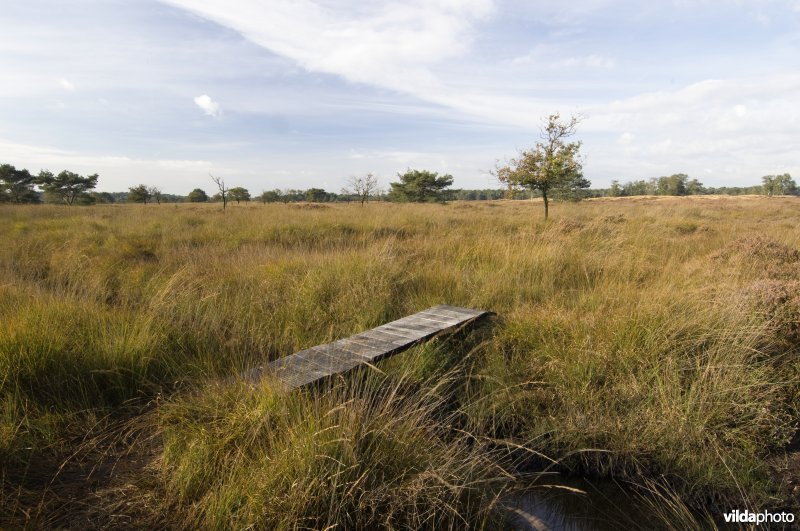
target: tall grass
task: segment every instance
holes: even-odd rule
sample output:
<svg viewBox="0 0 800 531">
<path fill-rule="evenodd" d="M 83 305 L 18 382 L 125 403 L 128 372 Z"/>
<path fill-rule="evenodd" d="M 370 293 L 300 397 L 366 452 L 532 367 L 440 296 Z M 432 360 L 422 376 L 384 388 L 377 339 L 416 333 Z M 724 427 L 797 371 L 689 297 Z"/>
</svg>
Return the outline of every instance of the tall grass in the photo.
<svg viewBox="0 0 800 531">
<path fill-rule="evenodd" d="M 688 199 L 601 201 L 556 205 L 547 224 L 539 220 L 539 204 L 522 202 L 301 207 L 289 205 L 243 205 L 224 212 L 211 205 L 128 205 L 79 208 L 5 206 L 0 211 L 0 458 L 6 500 L 12 500 L 30 465 L 42 456 L 67 456 L 89 433 L 136 418 L 163 442 L 149 476 L 155 515 L 203 526 L 460 526 L 462 516 L 475 526 L 486 522 L 498 490 L 506 489 L 508 464 L 489 448 L 522 448 L 525 455 L 548 455 L 566 472 L 659 483 L 684 505 L 715 511 L 743 502 L 754 508 L 786 499 L 769 470 L 767 456 L 792 438 L 798 419 L 798 351 L 800 211 L 792 198 Z M 403 376 L 357 379 L 315 392 L 284 396 L 267 385 L 259 389 L 220 388 L 208 383 L 259 362 L 352 334 L 440 302 L 494 310 L 500 316 L 488 335 L 465 350 L 454 342 L 382 366 Z M 5 503 L 6 512 L 24 518 L 24 502 Z M 453 362 L 468 352 L 468 363 Z"/>
<path fill-rule="evenodd" d="M 165 496 L 178 512 L 184 513 L 188 527 L 237 528 L 253 526 L 272 529 L 311 528 L 371 529 L 375 527 L 449 529 L 477 528 L 498 520 L 500 514 L 492 511 L 503 491 L 513 484 L 513 477 L 505 470 L 499 450 L 481 443 L 465 431 L 452 429 L 460 423 L 449 402 L 455 373 L 447 373 L 419 382 L 409 371 L 408 363 L 388 374 L 372 373 L 311 391 L 286 394 L 268 383 L 255 390 L 233 386 L 195 399 L 175 401 L 162 409 L 164 449 L 160 469 Z"/>
</svg>

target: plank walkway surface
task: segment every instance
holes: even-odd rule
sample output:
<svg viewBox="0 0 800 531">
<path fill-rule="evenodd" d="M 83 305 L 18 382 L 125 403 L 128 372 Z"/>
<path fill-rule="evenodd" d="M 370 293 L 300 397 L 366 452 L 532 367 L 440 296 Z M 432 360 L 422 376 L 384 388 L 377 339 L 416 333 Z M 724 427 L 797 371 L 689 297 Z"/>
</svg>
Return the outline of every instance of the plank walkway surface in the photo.
<svg viewBox="0 0 800 531">
<path fill-rule="evenodd" d="M 417 344 L 444 333 L 451 333 L 492 313 L 487 311 L 443 305 L 439 305 L 385 324 L 350 337 L 310 348 L 279 359 L 268 364 L 247 370 L 241 375 L 244 379 L 256 384 L 266 375 L 270 374 L 291 389 L 298 388 L 331 376 L 349 371 L 359 366 L 367 365 L 401 352 Z"/>
</svg>

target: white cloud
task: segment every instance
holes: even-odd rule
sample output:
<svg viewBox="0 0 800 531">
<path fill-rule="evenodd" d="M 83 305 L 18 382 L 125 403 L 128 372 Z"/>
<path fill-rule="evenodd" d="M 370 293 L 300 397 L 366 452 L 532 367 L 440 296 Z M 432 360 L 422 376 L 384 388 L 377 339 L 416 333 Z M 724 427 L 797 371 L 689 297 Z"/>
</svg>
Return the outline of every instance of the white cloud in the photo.
<svg viewBox="0 0 800 531">
<path fill-rule="evenodd" d="M 436 82 L 427 67 L 466 52 L 470 43 L 469 27 L 472 21 L 486 16 L 493 9 L 491 0 L 428 0 L 368 2 L 358 11 L 347 11 L 309 0 L 282 0 L 266 3 L 249 0 L 168 0 L 173 4 L 186 9 L 237 31 L 253 42 L 296 61 L 307 70 L 339 75 L 349 81 L 368 83 L 400 90 L 426 87 Z"/>
<path fill-rule="evenodd" d="M 71 92 L 75 90 L 75 85 L 71 82 L 65 78 L 60 78 L 59 81 L 59 85 L 64 89 Z"/>
<path fill-rule="evenodd" d="M 204 94 L 194 98 L 194 103 L 203 110 L 206 114 L 214 117 L 219 116 L 221 111 L 218 103 L 212 100 L 210 96 Z"/>
<path fill-rule="evenodd" d="M 690 144 L 699 136 L 707 135 L 722 138 L 733 129 L 740 131 L 746 127 L 748 132 L 766 135 L 800 133 L 800 74 L 785 74 L 754 79 L 738 78 L 719 80 L 707 80 L 691 84 L 673 91 L 660 91 L 640 94 L 629 98 L 608 103 L 598 103 L 589 110 L 591 120 L 587 120 L 586 127 L 599 131 L 635 132 L 632 128 L 653 132 L 653 124 L 657 124 L 662 133 L 665 129 L 684 132 L 675 134 L 674 138 L 685 138 Z"/>
<path fill-rule="evenodd" d="M 366 2 L 354 10 L 335 8 L 328 2 L 305 0 L 278 0 L 268 3 L 251 0 L 165 0 L 170 3 L 237 31 L 249 40 L 275 53 L 291 59 L 308 71 L 337 75 L 350 82 L 363 83 L 413 95 L 427 101 L 451 105 L 459 101 L 439 78 L 435 67 L 466 54 L 472 45 L 474 23 L 486 19 L 494 9 L 493 0 L 419 0 Z"/>
<path fill-rule="evenodd" d="M 607 173 L 627 174 L 632 178 L 673 173 L 679 171 L 700 175 L 711 168 L 718 184 L 746 184 L 780 166 L 796 167 L 796 139 L 800 134 L 800 74 L 787 74 L 758 78 L 745 78 L 701 81 L 675 90 L 641 94 L 627 99 L 593 106 L 588 113 L 590 117 L 583 125 L 583 132 L 599 134 L 615 133 L 618 142 L 603 149 L 586 141 L 586 149 L 593 152 L 589 162 Z M 625 142 L 627 135 L 635 136 L 637 149 Z"/>
</svg>

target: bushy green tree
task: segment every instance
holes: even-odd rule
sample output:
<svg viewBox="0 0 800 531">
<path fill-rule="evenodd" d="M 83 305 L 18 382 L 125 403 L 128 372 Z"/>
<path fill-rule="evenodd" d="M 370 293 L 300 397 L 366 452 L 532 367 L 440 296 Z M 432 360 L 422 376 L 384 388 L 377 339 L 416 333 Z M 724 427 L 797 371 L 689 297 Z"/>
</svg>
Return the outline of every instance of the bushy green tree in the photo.
<svg viewBox="0 0 800 531">
<path fill-rule="evenodd" d="M 448 174 L 440 177 L 437 172 L 432 172 L 425 170 L 414 170 L 408 169 L 404 174 L 398 173 L 399 182 L 390 183 L 391 189 L 389 195 L 389 200 L 403 202 L 444 202 L 451 199 L 453 194 L 453 190 L 446 190 L 453 184 L 453 177 Z"/>
<path fill-rule="evenodd" d="M 771 175 L 763 176 L 762 179 L 764 194 L 769 196 L 778 195 L 798 195 L 798 188 L 796 183 L 791 177 L 789 173 L 779 175 Z"/>
<path fill-rule="evenodd" d="M 282 191 L 275 189 L 277 190 L 265 191 L 259 196 L 259 200 L 263 203 L 269 203 L 281 201 Z"/>
<path fill-rule="evenodd" d="M 57 198 L 63 202 L 71 206 L 79 197 L 88 196 L 88 192 L 96 187 L 99 178 L 98 173 L 84 177 L 76 173 L 65 170 L 56 175 L 51 172 L 46 170 L 41 170 L 37 178 L 37 183 L 41 186 L 45 193 Z"/>
<path fill-rule="evenodd" d="M 656 189 L 656 195 L 671 196 L 680 196 L 687 195 L 688 191 L 687 185 L 689 177 L 685 174 L 674 174 L 670 176 L 659 177 L 657 181 Z"/>
<path fill-rule="evenodd" d="M 305 193 L 305 200 L 309 202 L 324 202 L 328 200 L 328 193 L 324 189 L 316 188 L 309 188 Z"/>
<path fill-rule="evenodd" d="M 187 198 L 189 202 L 208 202 L 209 198 L 205 191 L 201 189 L 197 188 L 188 194 Z"/>
<path fill-rule="evenodd" d="M 238 205 L 241 201 L 250 202 L 251 196 L 248 190 L 244 188 L 240 187 L 235 187 L 228 190 L 230 200 L 235 201 Z"/>
<path fill-rule="evenodd" d="M 695 178 L 688 181 L 686 185 L 686 190 L 688 195 L 701 195 L 707 192 L 703 185 L 699 180 Z"/>
<path fill-rule="evenodd" d="M 148 187 L 149 192 L 152 200 L 155 200 L 159 205 L 164 197 L 164 195 L 161 190 L 161 189 L 155 186 Z"/>
<path fill-rule="evenodd" d="M 550 197 L 556 197 L 575 200 L 582 198 L 581 191 L 591 185 L 582 175 L 582 162 L 579 153 L 581 142 L 567 142 L 576 132 L 580 118 L 574 116 L 563 122 L 558 113 L 549 116 L 541 135 L 541 139 L 532 149 L 522 151 L 519 156 L 511 160 L 505 165 L 496 167 L 494 174 L 500 181 L 507 184 L 512 188 L 524 188 L 541 193 L 544 203 L 544 219 L 548 218 Z"/>
<path fill-rule="evenodd" d="M 40 202 L 39 194 L 35 191 L 34 186 L 37 181 L 36 177 L 30 173 L 27 169 L 18 169 L 9 164 L 2 164 L 0 167 L 0 202 L 23 203 L 36 203 Z"/>
<path fill-rule="evenodd" d="M 128 193 L 127 202 L 135 203 L 140 202 L 146 205 L 150 201 L 152 197 L 151 191 L 149 187 L 143 184 L 141 184 L 134 187 L 130 187 Z"/>
</svg>

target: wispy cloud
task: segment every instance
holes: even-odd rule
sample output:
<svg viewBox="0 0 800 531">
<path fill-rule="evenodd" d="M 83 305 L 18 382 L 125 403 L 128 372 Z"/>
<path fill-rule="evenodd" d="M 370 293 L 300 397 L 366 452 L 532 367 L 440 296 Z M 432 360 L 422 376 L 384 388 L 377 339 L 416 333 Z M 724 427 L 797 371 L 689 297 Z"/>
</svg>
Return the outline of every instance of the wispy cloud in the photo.
<svg viewBox="0 0 800 531">
<path fill-rule="evenodd" d="M 735 78 L 724 80 L 707 80 L 674 90 L 648 93 L 594 107 L 590 112 L 591 119 L 585 123 L 585 128 L 597 134 L 614 132 L 618 135 L 616 145 L 603 150 L 587 146 L 592 153 L 592 162 L 608 169 L 616 167 L 619 173 L 632 172 L 637 168 L 653 168 L 654 172 L 670 173 L 679 170 L 698 174 L 713 168 L 713 176 L 723 182 L 744 184 L 764 174 L 796 166 L 795 145 L 800 131 L 800 75 L 788 74 L 756 79 Z"/>
<path fill-rule="evenodd" d="M 436 66 L 464 55 L 469 51 L 474 37 L 473 25 L 487 18 L 495 8 L 492 0 L 426 0 L 369 2 L 356 9 L 334 9 L 325 3 L 306 0 L 281 0 L 265 3 L 248 0 L 165 0 L 171 4 L 178 6 L 239 32 L 249 40 L 275 53 L 291 59 L 308 71 L 337 75 L 350 82 L 366 84 L 413 95 L 427 101 L 442 103 L 446 85 L 436 73 Z"/>
<path fill-rule="evenodd" d="M 193 98 L 194 103 L 200 108 L 208 115 L 216 117 L 220 115 L 221 110 L 219 104 L 213 100 L 212 100 L 210 96 L 203 94 L 204 95 L 197 96 Z"/>
<path fill-rule="evenodd" d="M 277 53 L 291 58 L 308 70 L 340 75 L 349 81 L 374 84 L 398 90 L 416 90 L 433 82 L 428 67 L 467 52 L 471 41 L 470 28 L 472 22 L 487 16 L 493 9 L 492 0 L 427 0 L 368 2 L 355 10 L 335 9 L 322 3 L 308 0 L 279 0 L 267 3 L 248 0 L 167 0 L 171 3 L 238 31 L 248 39 Z"/>
</svg>

